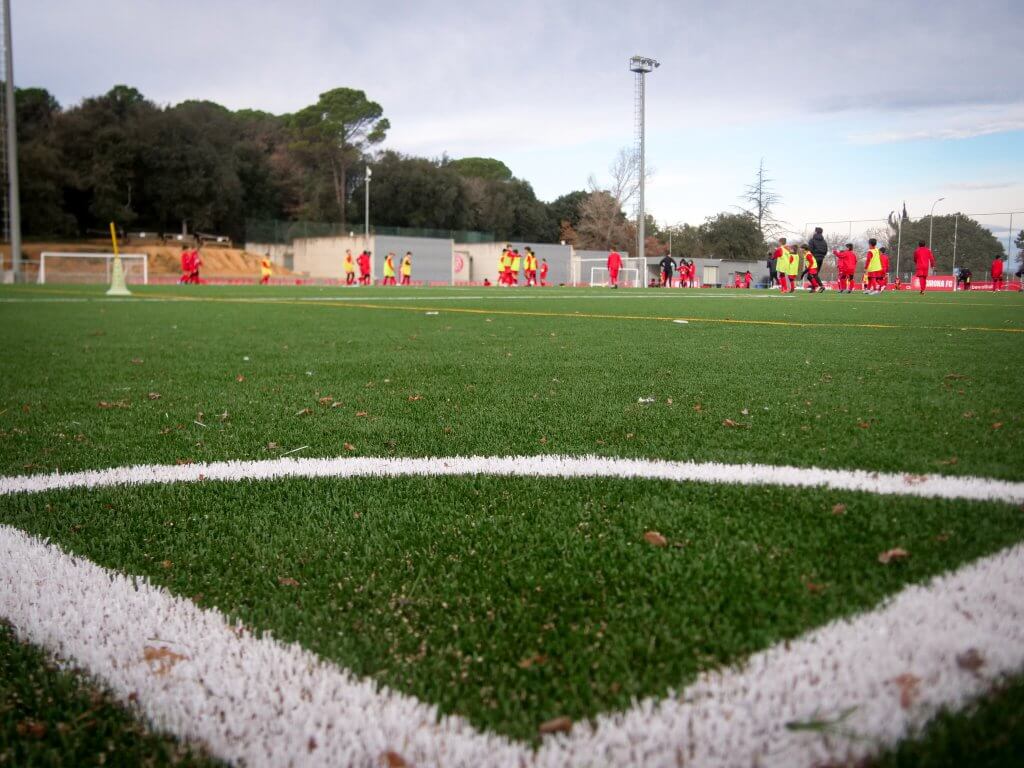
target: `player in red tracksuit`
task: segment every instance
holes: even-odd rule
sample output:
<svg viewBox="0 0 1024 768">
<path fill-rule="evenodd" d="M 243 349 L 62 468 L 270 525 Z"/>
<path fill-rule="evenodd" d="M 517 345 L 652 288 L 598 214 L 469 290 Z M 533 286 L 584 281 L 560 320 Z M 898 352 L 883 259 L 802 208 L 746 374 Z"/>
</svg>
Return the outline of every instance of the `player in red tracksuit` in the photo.
<svg viewBox="0 0 1024 768">
<path fill-rule="evenodd" d="M 743 276 L 744 288 L 746 289 L 750 289 L 753 280 L 751 272 L 748 269 Z"/>
<path fill-rule="evenodd" d="M 853 248 L 852 243 L 846 243 L 844 251 L 833 251 L 837 261 L 839 284 L 839 292 L 851 293 L 854 285 L 854 276 L 857 264 L 857 256 Z"/>
<path fill-rule="evenodd" d="M 546 259 L 542 259 L 540 267 L 540 278 L 542 287 L 547 287 L 547 281 L 546 281 L 549 268 L 548 264 Z"/>
<path fill-rule="evenodd" d="M 935 265 L 935 260 L 931 249 L 927 247 L 925 240 L 919 240 L 918 248 L 914 251 L 915 271 L 914 279 L 918 282 L 920 289 L 920 293 L 924 295 L 927 285 L 927 279 L 931 270 Z"/>
<path fill-rule="evenodd" d="M 607 258 L 607 267 L 609 275 L 610 286 L 614 289 L 618 289 L 618 278 L 619 272 L 622 266 L 622 256 L 616 251 L 612 251 Z"/>
<path fill-rule="evenodd" d="M 1004 277 L 1004 261 L 998 254 L 993 261 L 990 270 L 993 285 L 992 288 L 993 291 L 998 291 L 1003 289 Z"/>
<path fill-rule="evenodd" d="M 882 274 L 879 281 L 878 288 L 879 291 L 885 290 L 888 285 L 888 277 L 890 265 L 890 262 L 886 247 L 879 247 L 882 265 Z"/>
<path fill-rule="evenodd" d="M 200 254 L 200 250 L 197 248 L 193 248 L 190 253 L 190 267 L 191 269 L 188 281 L 194 284 L 200 284 L 201 282 L 199 270 L 203 263 Z"/>
<path fill-rule="evenodd" d="M 362 285 L 370 285 L 371 279 L 371 256 L 369 251 L 364 250 L 357 258 L 357 262 L 360 272 L 359 283 Z"/>
<path fill-rule="evenodd" d="M 192 263 L 191 252 L 186 245 L 182 245 L 180 256 L 181 275 L 178 282 L 181 283 L 186 283 L 190 282 L 190 277 L 192 270 Z"/>
<path fill-rule="evenodd" d="M 779 246 L 774 252 L 772 257 L 776 263 L 776 268 L 780 289 L 783 294 L 787 293 L 789 289 L 788 281 L 789 262 L 792 255 L 786 246 L 787 238 L 779 238 Z"/>
</svg>

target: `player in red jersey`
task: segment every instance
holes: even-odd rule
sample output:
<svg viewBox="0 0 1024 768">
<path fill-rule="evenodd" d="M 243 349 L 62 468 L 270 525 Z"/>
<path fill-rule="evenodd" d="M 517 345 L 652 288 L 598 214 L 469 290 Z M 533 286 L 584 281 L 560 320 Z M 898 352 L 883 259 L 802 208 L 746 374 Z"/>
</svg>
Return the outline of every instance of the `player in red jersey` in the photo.
<svg viewBox="0 0 1024 768">
<path fill-rule="evenodd" d="M 890 265 L 890 262 L 886 247 L 881 247 L 879 248 L 882 265 L 882 274 L 879 281 L 878 290 L 883 291 L 888 285 L 888 277 Z"/>
<path fill-rule="evenodd" d="M 359 283 L 362 285 L 370 285 L 371 281 L 371 255 L 369 251 L 365 250 L 357 257 L 357 261 L 360 272 Z"/>
<path fill-rule="evenodd" d="M 856 270 L 857 258 L 852 243 L 847 243 L 842 251 L 833 251 L 837 261 L 839 288 L 839 292 L 851 293 L 854 285 L 854 275 Z"/>
<path fill-rule="evenodd" d="M 992 291 L 998 291 L 1003 289 L 1004 277 L 1004 261 L 998 254 L 994 259 L 991 266 L 990 271 L 992 279 Z"/>
<path fill-rule="evenodd" d="M 549 266 L 546 259 L 542 259 L 540 267 L 540 278 L 542 287 L 547 287 L 547 278 Z"/>
<path fill-rule="evenodd" d="M 933 253 L 924 240 L 920 240 L 917 248 L 914 252 L 915 270 L 914 279 L 918 282 L 920 289 L 920 293 L 924 295 L 927 285 L 927 279 L 931 270 L 935 265 L 935 261 Z"/>
<path fill-rule="evenodd" d="M 613 250 L 609 255 L 607 259 L 607 266 L 610 286 L 614 289 L 618 289 L 618 280 L 619 272 L 622 266 L 622 258 L 621 254 Z"/>
</svg>

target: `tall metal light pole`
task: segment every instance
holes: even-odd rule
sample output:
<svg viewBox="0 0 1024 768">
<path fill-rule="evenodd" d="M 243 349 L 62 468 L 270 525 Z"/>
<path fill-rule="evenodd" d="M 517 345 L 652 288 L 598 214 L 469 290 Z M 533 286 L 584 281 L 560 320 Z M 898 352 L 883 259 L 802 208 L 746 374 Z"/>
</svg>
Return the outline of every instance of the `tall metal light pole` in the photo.
<svg viewBox="0 0 1024 768">
<path fill-rule="evenodd" d="M 374 259 L 370 247 L 370 186 L 372 174 L 372 170 L 368 164 L 365 170 L 365 199 L 364 212 L 365 216 L 364 229 L 364 234 L 365 248 L 367 252 L 371 252 L 370 258 L 371 276 L 371 286 L 373 283 L 373 269 Z"/>
<path fill-rule="evenodd" d="M 13 57 L 10 0 L 3 0 L 3 10 L 5 69 L 6 145 L 8 171 L 11 262 L 13 280 L 17 282 L 20 272 L 21 250 L 21 236 L 20 205 L 17 152 L 16 111 L 13 66 Z"/>
<path fill-rule="evenodd" d="M 644 270 L 644 277 L 646 282 L 645 233 L 645 79 L 646 74 L 661 66 L 659 62 L 651 58 L 635 55 L 630 60 L 630 70 L 636 74 L 635 99 L 635 110 L 638 170 L 639 176 L 637 216 L 638 220 L 638 255 Z"/>
<path fill-rule="evenodd" d="M 934 250 L 934 245 L 932 240 L 933 224 L 933 217 L 935 205 L 945 199 L 944 197 L 940 197 L 935 201 L 931 207 L 929 218 L 929 230 L 928 247 Z"/>
</svg>

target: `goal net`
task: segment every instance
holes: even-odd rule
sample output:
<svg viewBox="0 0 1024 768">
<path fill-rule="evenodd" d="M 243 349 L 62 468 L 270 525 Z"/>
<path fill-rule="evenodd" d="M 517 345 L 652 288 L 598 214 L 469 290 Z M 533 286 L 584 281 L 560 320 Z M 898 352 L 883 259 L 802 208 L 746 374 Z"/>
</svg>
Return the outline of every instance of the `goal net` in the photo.
<svg viewBox="0 0 1024 768">
<path fill-rule="evenodd" d="M 40 256 L 37 281 L 40 284 L 53 283 L 78 283 L 109 284 L 112 276 L 114 253 L 77 253 L 43 252 Z M 148 284 L 148 256 L 144 254 L 120 254 L 127 284 Z"/>
<path fill-rule="evenodd" d="M 591 258 L 580 258 L 574 260 L 572 264 L 572 284 L 577 286 L 606 287 L 610 285 L 610 278 L 607 266 L 607 259 Z M 618 283 L 621 287 L 628 288 L 642 287 L 643 264 L 641 259 L 633 257 L 624 259 L 618 275 Z"/>
</svg>

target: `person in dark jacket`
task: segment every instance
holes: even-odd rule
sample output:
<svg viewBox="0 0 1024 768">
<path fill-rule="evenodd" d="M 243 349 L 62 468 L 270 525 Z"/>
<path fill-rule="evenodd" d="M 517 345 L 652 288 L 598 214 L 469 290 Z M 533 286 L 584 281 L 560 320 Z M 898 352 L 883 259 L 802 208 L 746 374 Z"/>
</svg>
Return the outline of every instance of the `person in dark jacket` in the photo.
<svg viewBox="0 0 1024 768">
<path fill-rule="evenodd" d="M 814 233 L 808 243 L 808 249 L 815 258 L 817 265 L 819 276 L 824 266 L 825 258 L 829 252 L 829 247 L 823 235 L 823 231 L 821 227 L 816 227 Z"/>
<path fill-rule="evenodd" d="M 676 267 L 676 261 L 669 255 L 665 255 L 659 263 L 661 269 L 662 287 L 671 287 L 673 273 Z"/>
</svg>

